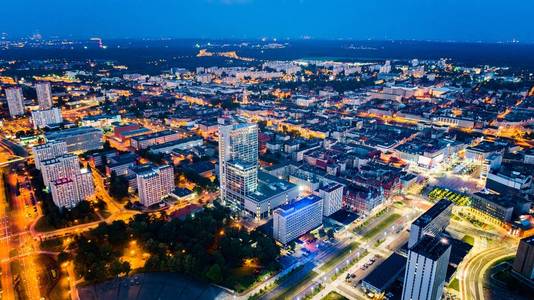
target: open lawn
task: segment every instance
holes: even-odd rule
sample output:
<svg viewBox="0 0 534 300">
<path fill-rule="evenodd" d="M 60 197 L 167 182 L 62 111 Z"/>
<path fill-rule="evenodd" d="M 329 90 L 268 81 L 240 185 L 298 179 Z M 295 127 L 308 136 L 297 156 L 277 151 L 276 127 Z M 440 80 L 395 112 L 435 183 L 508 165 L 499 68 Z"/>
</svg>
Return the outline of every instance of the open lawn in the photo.
<svg viewBox="0 0 534 300">
<path fill-rule="evenodd" d="M 457 291 L 459 291 L 459 280 L 456 278 L 454 278 L 451 282 L 448 287 L 451 289 L 453 289 Z"/>
<path fill-rule="evenodd" d="M 39 232 L 46 232 L 51 231 L 56 229 L 47 222 L 45 217 L 40 217 L 35 226 L 35 230 Z"/>
<path fill-rule="evenodd" d="M 292 299 L 292 296 L 299 291 L 302 287 L 303 286 L 308 283 L 308 281 L 312 279 L 318 275 L 319 274 L 314 271 L 310 271 L 306 276 L 300 278 L 298 282 L 296 282 L 293 286 L 286 289 L 279 297 L 279 299 Z"/>
<path fill-rule="evenodd" d="M 324 297 L 323 296 L 322 300 L 347 300 L 349 299 L 345 297 L 334 291 L 332 291 Z"/>
<path fill-rule="evenodd" d="M 474 242 L 474 237 L 469 235 L 465 235 L 462 239 L 462 241 L 463 241 L 468 244 L 472 246 L 473 246 L 475 241 Z"/>
<path fill-rule="evenodd" d="M 56 252 L 60 252 L 65 248 L 62 241 L 61 240 L 56 238 L 57 239 L 54 239 L 46 240 L 40 243 L 40 249 L 44 251 Z"/>
<path fill-rule="evenodd" d="M 395 213 L 388 216 L 384 219 L 378 224 L 363 235 L 362 238 L 366 240 L 370 239 L 377 235 L 379 233 L 383 231 L 401 217 L 401 215 L 396 213 Z"/>
<path fill-rule="evenodd" d="M 272 276 L 272 273 L 267 270 L 262 270 L 262 268 L 258 266 L 250 265 L 252 266 L 243 266 L 231 270 L 228 277 L 224 281 L 223 285 L 230 288 L 235 290 L 241 292 L 249 288 L 258 282 L 261 282 Z"/>
</svg>

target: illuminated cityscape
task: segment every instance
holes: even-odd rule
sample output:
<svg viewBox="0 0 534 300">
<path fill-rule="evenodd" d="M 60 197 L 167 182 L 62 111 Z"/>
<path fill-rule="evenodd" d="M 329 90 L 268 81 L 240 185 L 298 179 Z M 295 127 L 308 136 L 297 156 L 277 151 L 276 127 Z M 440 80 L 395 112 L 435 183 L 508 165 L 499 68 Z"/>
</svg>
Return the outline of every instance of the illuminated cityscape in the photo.
<svg viewBox="0 0 534 300">
<path fill-rule="evenodd" d="M 135 1 L 128 5 L 96 0 L 92 3 L 31 1 L 29 5 L 10 3 L 0 4 L 1 11 L 27 11 L 20 19 L 6 13 L 0 23 L 0 299 L 17 300 L 211 299 L 380 300 L 457 300 L 532 299 L 534 288 L 534 29 L 528 21 L 534 5 L 513 0 L 504 10 L 495 0 L 477 4 L 436 4 L 435 11 L 421 0 L 401 5 L 392 0 L 377 0 L 375 4 L 336 0 L 328 1 L 239 0 Z M 452 23 L 454 9 L 463 25 Z"/>
</svg>

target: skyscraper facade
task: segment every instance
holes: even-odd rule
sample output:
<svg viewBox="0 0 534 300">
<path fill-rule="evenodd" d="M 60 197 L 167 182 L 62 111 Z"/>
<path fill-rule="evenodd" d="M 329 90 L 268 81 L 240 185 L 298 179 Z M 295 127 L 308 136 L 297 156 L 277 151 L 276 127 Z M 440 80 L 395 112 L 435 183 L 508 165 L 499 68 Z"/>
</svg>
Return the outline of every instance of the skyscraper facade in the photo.
<svg viewBox="0 0 534 300">
<path fill-rule="evenodd" d="M 437 300 L 441 299 L 445 283 L 447 270 L 451 251 L 451 246 L 448 240 L 444 238 L 426 235 L 420 239 L 414 247 L 409 250 L 408 255 L 403 288 L 402 300 Z"/>
<path fill-rule="evenodd" d="M 237 124 L 221 124 L 219 128 L 219 168 L 221 195 L 222 200 L 229 206 L 238 210 L 242 210 L 244 206 L 245 197 L 256 190 L 258 185 L 258 128 L 256 124 L 246 123 L 241 123 Z"/>
<path fill-rule="evenodd" d="M 34 158 L 36 168 L 40 170 L 41 163 L 42 161 L 54 158 L 62 155 L 67 153 L 67 144 L 63 141 L 50 141 L 50 142 L 32 147 L 32 150 Z"/>
<path fill-rule="evenodd" d="M 78 203 L 93 195 L 95 191 L 91 172 L 87 169 L 83 169 L 71 177 L 62 177 L 51 182 L 50 186 L 53 202 L 60 208 L 72 208 Z"/>
<path fill-rule="evenodd" d="M 435 236 L 443 232 L 444 229 L 448 226 L 452 212 L 453 202 L 446 199 L 442 199 L 435 204 L 411 224 L 410 231 L 410 235 L 408 243 L 408 248 L 411 248 L 416 245 L 423 236 L 428 235 Z"/>
<path fill-rule="evenodd" d="M 42 161 L 41 164 L 41 171 L 43 179 L 45 186 L 48 186 L 54 181 L 61 178 L 74 178 L 74 176 L 80 173 L 80 169 L 78 157 L 75 155 L 69 154 L 65 154 L 54 158 Z"/>
<path fill-rule="evenodd" d="M 162 198 L 174 190 L 175 186 L 174 181 L 174 171 L 172 166 L 168 165 L 162 166 L 154 166 L 144 169 L 143 171 L 136 174 L 137 187 L 140 201 L 145 207 L 147 207 L 161 202 Z"/>
<path fill-rule="evenodd" d="M 10 88 L 6 89 L 6 96 L 9 112 L 11 117 L 14 117 L 24 115 L 25 111 L 24 100 L 23 101 L 22 89 L 17 87 L 13 88 Z"/>
<path fill-rule="evenodd" d="M 40 82 L 35 85 L 37 97 L 40 109 L 43 110 L 47 110 L 51 108 L 52 108 L 53 104 L 52 99 L 51 87 L 49 82 Z"/>
</svg>

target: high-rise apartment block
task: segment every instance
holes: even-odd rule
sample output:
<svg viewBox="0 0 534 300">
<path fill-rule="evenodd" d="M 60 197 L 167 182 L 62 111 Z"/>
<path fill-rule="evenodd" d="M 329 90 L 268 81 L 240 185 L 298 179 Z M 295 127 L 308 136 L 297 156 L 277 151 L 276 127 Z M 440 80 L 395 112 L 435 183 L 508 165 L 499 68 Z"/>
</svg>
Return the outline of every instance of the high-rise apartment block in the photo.
<svg viewBox="0 0 534 300">
<path fill-rule="evenodd" d="M 441 299 L 446 279 L 446 275 L 451 251 L 451 246 L 448 240 L 444 238 L 425 235 L 419 240 L 417 244 L 408 251 L 408 255 L 403 288 L 402 300 L 437 300 Z"/>
<path fill-rule="evenodd" d="M 45 127 L 51 125 L 59 124 L 63 122 L 63 119 L 61 113 L 61 109 L 57 108 L 53 108 L 45 110 L 36 110 L 31 112 L 31 117 L 33 125 L 35 129 L 39 128 L 40 129 Z"/>
<path fill-rule="evenodd" d="M 24 101 L 22 93 L 22 89 L 17 87 L 13 87 L 15 88 L 9 88 L 5 90 L 9 112 L 11 117 L 14 117 L 24 115 L 25 111 Z"/>
<path fill-rule="evenodd" d="M 65 177 L 55 180 L 50 184 L 50 188 L 53 200 L 56 205 L 61 208 L 71 208 L 81 201 L 85 200 L 94 193 L 94 187 L 92 175 L 87 169 L 82 169 L 80 172 L 72 177 Z"/>
<path fill-rule="evenodd" d="M 63 141 L 53 141 L 32 147 L 32 151 L 34 156 L 35 165 L 37 169 L 40 169 L 41 163 L 42 161 L 54 158 L 62 155 L 67 153 L 67 144 Z"/>
<path fill-rule="evenodd" d="M 159 203 L 162 199 L 164 197 L 174 190 L 175 186 L 174 181 L 174 171 L 172 166 L 168 165 L 162 166 L 149 166 L 136 174 L 137 187 L 140 200 L 141 203 L 146 207 Z"/>
<path fill-rule="evenodd" d="M 35 85 L 37 97 L 40 109 L 43 110 L 47 110 L 51 108 L 52 108 L 53 104 L 52 99 L 51 87 L 49 82 L 42 82 Z"/>
<path fill-rule="evenodd" d="M 54 158 L 42 161 L 41 164 L 41 171 L 43 179 L 45 186 L 48 186 L 54 181 L 61 178 L 68 178 L 72 179 L 76 175 L 80 173 L 79 158 L 75 155 L 69 154 L 65 154 Z"/>
</svg>

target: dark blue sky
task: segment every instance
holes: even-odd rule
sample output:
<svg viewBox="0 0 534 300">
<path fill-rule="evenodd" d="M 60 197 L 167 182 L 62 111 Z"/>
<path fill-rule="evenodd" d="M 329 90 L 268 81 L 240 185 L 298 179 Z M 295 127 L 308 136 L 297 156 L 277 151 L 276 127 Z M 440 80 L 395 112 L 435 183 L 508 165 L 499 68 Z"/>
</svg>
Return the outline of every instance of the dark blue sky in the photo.
<svg viewBox="0 0 534 300">
<path fill-rule="evenodd" d="M 306 36 L 321 39 L 351 38 L 356 39 L 402 39 L 476 41 L 508 41 L 515 39 L 524 42 L 534 42 L 534 24 L 531 19 L 534 8 L 534 0 L 356 0 L 10 0 L 0 2 L 0 32 L 8 33 L 10 37 L 23 36 L 39 32 L 45 37 L 57 36 L 81 38 L 96 36 L 107 38 L 173 37 L 192 38 L 256 38 L 260 37 L 299 38 Z"/>
</svg>

